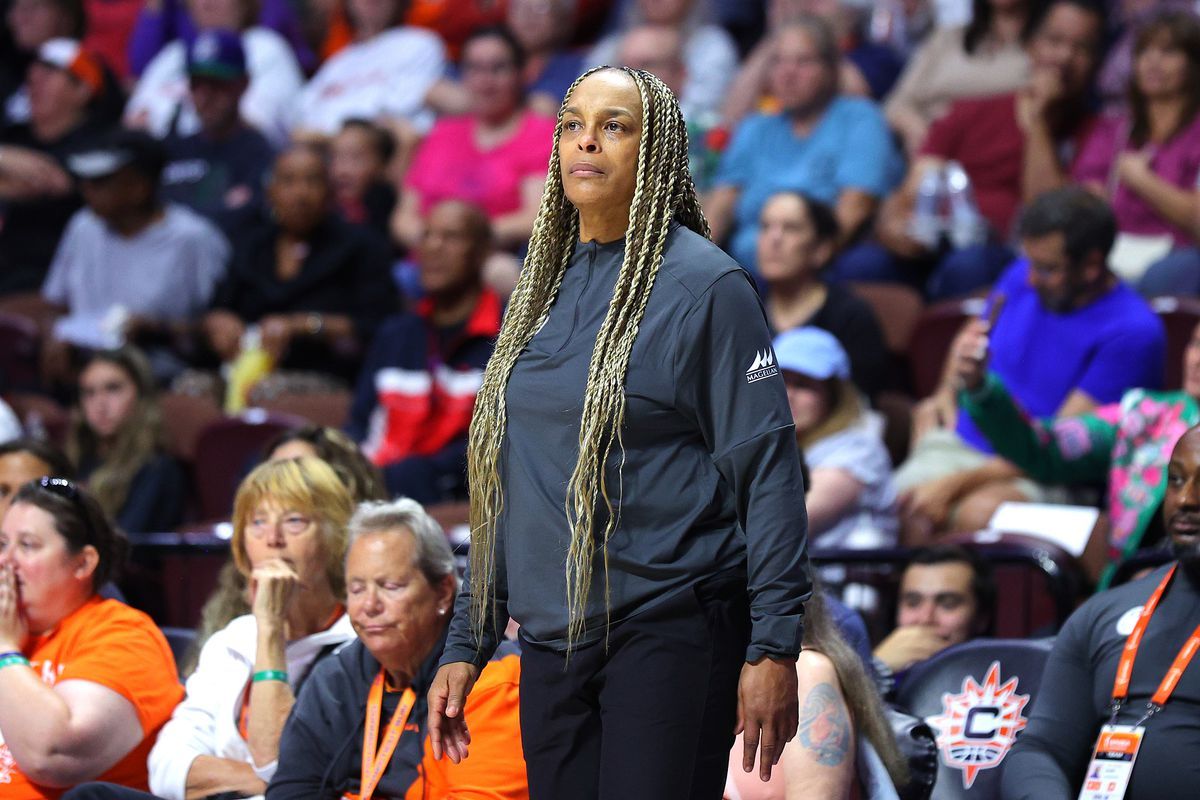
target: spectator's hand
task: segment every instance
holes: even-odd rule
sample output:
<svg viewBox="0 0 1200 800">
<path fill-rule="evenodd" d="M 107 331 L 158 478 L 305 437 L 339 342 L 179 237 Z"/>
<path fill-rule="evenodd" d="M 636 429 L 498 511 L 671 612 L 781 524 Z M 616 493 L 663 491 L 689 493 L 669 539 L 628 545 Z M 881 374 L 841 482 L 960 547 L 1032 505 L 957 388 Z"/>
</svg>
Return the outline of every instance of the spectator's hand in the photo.
<svg viewBox="0 0 1200 800">
<path fill-rule="evenodd" d="M 1036 69 L 1032 73 L 1028 84 L 1018 93 L 1017 106 L 1017 117 L 1019 126 L 1023 132 L 1027 133 L 1038 125 L 1045 123 L 1047 110 L 1063 98 L 1065 91 L 1064 83 L 1060 71 L 1053 69 Z"/>
<path fill-rule="evenodd" d="M 288 605 L 298 584 L 298 576 L 292 567 L 280 560 L 273 560 L 262 564 L 252 571 L 249 583 L 252 599 L 252 611 L 258 624 L 280 623 L 284 621 Z"/>
<path fill-rule="evenodd" d="M 929 432 L 936 429 L 946 429 L 951 428 L 955 425 L 957 417 L 957 406 L 956 399 L 950 391 L 940 390 L 934 394 L 917 403 L 913 410 L 913 425 L 912 440 L 913 446 Z"/>
<path fill-rule="evenodd" d="M 302 332 L 294 319 L 288 315 L 270 315 L 261 319 L 262 347 L 272 358 L 275 363 L 279 363 L 286 354 L 294 337 Z"/>
<path fill-rule="evenodd" d="M 798 726 L 798 683 L 795 664 L 789 660 L 780 660 L 765 657 L 743 666 L 738 687 L 738 712 L 736 734 L 744 732 L 743 770 L 748 773 L 753 770 L 757 751 L 759 752 L 759 777 L 764 783 L 770 779 L 772 768 L 778 763 L 787 742 L 795 736 Z"/>
<path fill-rule="evenodd" d="M 464 714 L 466 699 L 478 677 L 480 671 L 475 665 L 465 662 L 454 662 L 442 666 L 435 675 L 428 696 L 430 741 L 434 758 L 440 760 L 444 752 L 455 765 L 467 757 L 470 737 Z"/>
<path fill-rule="evenodd" d="M 28 636 L 27 624 L 19 609 L 19 590 L 12 565 L 7 563 L 0 566 L 0 652 L 20 651 Z"/>
<path fill-rule="evenodd" d="M 874 649 L 874 656 L 883 662 L 895 672 L 906 669 L 915 663 L 928 659 L 946 647 L 946 643 L 931 625 L 910 625 L 897 628 Z"/>
<path fill-rule="evenodd" d="M 217 310 L 208 313 L 204 318 L 202 324 L 204 335 L 212 349 L 224 363 L 230 361 L 237 356 L 245 329 L 244 323 L 233 313 L 225 310 Z"/>
<path fill-rule="evenodd" d="M 68 194 L 72 187 L 72 179 L 55 159 L 43 153 L 25 147 L 4 147 L 0 164 L 3 174 L 17 185 L 17 194 L 22 197 L 52 196 Z"/>
<path fill-rule="evenodd" d="M 987 372 L 990 325 L 985 319 L 975 319 L 968 323 L 955 339 L 952 355 L 953 374 L 958 386 L 969 391 L 976 391 L 982 384 Z"/>
<path fill-rule="evenodd" d="M 1125 152 L 1117 155 L 1116 164 L 1117 175 L 1120 182 L 1132 188 L 1143 186 L 1147 177 L 1154 176 L 1150 164 L 1150 158 L 1148 154 L 1143 152 Z"/>
<path fill-rule="evenodd" d="M 910 518 L 916 516 L 922 517 L 929 522 L 933 529 L 938 529 L 944 526 L 950 515 L 951 508 L 962 492 L 962 487 L 957 475 L 952 475 L 925 482 L 905 492 L 900 498 L 901 513 Z"/>
<path fill-rule="evenodd" d="M 151 317 L 142 315 L 129 315 L 120 329 L 125 340 L 131 342 L 136 342 L 145 337 L 164 332 L 165 328 L 163 323 Z"/>
</svg>

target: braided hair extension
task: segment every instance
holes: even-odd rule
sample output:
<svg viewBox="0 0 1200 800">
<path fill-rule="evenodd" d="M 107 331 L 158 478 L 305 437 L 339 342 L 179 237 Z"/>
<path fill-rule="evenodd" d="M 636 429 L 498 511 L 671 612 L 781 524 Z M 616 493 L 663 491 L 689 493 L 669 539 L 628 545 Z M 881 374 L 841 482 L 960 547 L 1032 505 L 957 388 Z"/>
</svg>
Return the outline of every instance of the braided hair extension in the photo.
<svg viewBox="0 0 1200 800">
<path fill-rule="evenodd" d="M 468 449 L 468 472 L 471 491 L 471 624 L 477 643 L 482 640 L 489 602 L 494 603 L 497 522 L 504 505 L 497 462 L 506 427 L 505 388 L 517 358 L 547 318 L 578 240 L 579 213 L 565 196 L 558 150 L 566 104 L 580 83 L 601 69 L 625 72 L 636 85 L 643 105 L 635 192 L 631 203 L 624 256 L 604 321 L 597 336 L 590 363 L 581 418 L 578 459 L 567 488 L 566 513 L 571 535 L 566 563 L 568 650 L 583 631 L 597 541 L 602 551 L 608 609 L 607 541 L 619 522 L 619 489 L 615 505 L 605 471 L 614 443 L 623 451 L 620 433 L 626 406 L 624 387 L 630 356 L 662 259 L 670 223 L 674 220 L 707 238 L 709 232 L 688 167 L 686 127 L 676 98 L 661 80 L 647 72 L 623 67 L 598 67 L 584 73 L 568 89 L 558 115 L 544 193 L 521 274 L 477 396 Z M 596 512 L 601 503 L 606 514 L 602 533 L 596 536 Z"/>
</svg>

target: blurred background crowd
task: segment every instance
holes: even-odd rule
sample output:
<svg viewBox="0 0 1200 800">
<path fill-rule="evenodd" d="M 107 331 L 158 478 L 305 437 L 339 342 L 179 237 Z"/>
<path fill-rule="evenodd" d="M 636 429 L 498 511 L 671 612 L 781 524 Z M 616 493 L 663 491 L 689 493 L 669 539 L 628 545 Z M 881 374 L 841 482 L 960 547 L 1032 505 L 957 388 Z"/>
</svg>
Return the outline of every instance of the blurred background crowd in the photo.
<svg viewBox="0 0 1200 800">
<path fill-rule="evenodd" d="M 1162 512 L 1170 451 L 1200 412 L 1200 4 L 1173 0 L 50 0 L 0 0 L 0 500 L 42 475 L 74 479 L 132 542 L 131 568 L 110 589 L 188 643 L 249 612 L 243 533 L 252 510 L 234 508 L 239 485 L 264 457 L 315 456 L 329 462 L 356 501 L 406 497 L 424 505 L 462 559 L 465 545 L 466 439 L 474 399 L 535 221 L 562 96 L 591 65 L 622 64 L 654 72 L 675 91 L 688 124 L 691 167 L 715 239 L 753 275 L 760 289 L 808 472 L 809 541 L 832 602 L 857 620 L 865 666 L 883 685 L 944 648 L 981 634 L 1051 636 L 1081 598 L 1168 558 Z M 1081 555 L 1016 537 L 978 535 L 1009 501 L 1091 506 L 1102 512 Z M 1007 575 L 1008 603 L 979 590 L 981 570 Z M 970 607 L 938 605 L 948 591 Z M 332 513 L 310 497 L 291 504 Z"/>
</svg>

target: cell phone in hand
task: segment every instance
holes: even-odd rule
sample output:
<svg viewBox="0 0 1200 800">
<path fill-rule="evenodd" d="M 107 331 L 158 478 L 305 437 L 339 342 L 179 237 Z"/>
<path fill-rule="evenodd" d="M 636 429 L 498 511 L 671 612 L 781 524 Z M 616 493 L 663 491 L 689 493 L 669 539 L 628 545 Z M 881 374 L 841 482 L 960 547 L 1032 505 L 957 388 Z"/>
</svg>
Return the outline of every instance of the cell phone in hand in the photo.
<svg viewBox="0 0 1200 800">
<path fill-rule="evenodd" d="M 1002 292 L 995 292 L 992 296 L 990 301 L 983 311 L 980 315 L 981 318 L 986 320 L 989 333 L 993 331 L 1005 304 L 1006 300 L 1006 295 Z"/>
</svg>

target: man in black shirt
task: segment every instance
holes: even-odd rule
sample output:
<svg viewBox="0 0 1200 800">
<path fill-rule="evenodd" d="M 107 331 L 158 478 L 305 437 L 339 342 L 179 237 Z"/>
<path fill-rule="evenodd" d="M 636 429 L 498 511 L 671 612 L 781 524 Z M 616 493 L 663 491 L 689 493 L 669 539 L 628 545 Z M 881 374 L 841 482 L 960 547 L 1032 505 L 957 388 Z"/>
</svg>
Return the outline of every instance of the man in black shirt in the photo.
<svg viewBox="0 0 1200 800">
<path fill-rule="evenodd" d="M 1193 427 L 1178 441 L 1167 467 L 1163 518 L 1177 562 L 1158 569 L 1146 577 L 1095 596 L 1072 615 L 1059 634 L 1045 670 L 1032 715 L 1004 766 L 1003 797 L 1008 800 L 1072 800 L 1078 796 L 1100 728 L 1111 720 L 1118 661 L 1145 604 L 1170 571 L 1176 570 L 1148 623 L 1134 659 L 1126 697 L 1112 721 L 1125 726 L 1138 724 L 1169 669 L 1200 621 L 1200 427 Z M 1162 800 L 1195 796 L 1200 779 L 1200 667 L 1185 668 L 1175 690 L 1159 711 L 1143 722 L 1145 732 L 1124 800 Z"/>
<path fill-rule="evenodd" d="M 103 94 L 105 84 L 102 64 L 73 40 L 53 39 L 43 44 L 28 72 L 29 122 L 0 130 L 0 266 L 0 296 L 39 290 L 66 224 L 82 203 L 64 166 L 67 155 L 95 143 L 103 130 L 93 110 Z"/>
<path fill-rule="evenodd" d="M 248 84 L 244 50 L 239 35 L 228 31 L 208 30 L 200 33 L 188 49 L 187 60 L 191 98 L 201 125 L 199 132 L 186 136 L 170 135 L 165 141 L 169 161 L 163 175 L 164 199 L 186 205 L 219 225 L 228 233 L 244 218 L 261 206 L 264 176 L 274 158 L 273 150 L 265 138 L 242 120 L 238 106 Z"/>
</svg>

